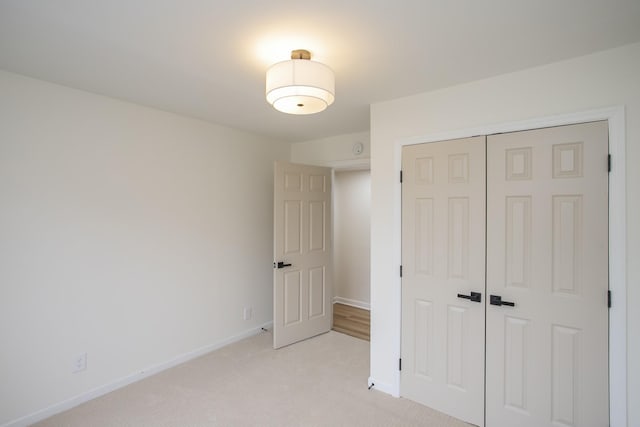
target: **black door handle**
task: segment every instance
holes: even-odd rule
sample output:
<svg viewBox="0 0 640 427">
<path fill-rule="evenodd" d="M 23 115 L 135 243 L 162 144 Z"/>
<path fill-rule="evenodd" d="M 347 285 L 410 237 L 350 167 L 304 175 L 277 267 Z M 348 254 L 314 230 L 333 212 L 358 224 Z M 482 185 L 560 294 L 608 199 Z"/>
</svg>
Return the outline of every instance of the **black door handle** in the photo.
<svg viewBox="0 0 640 427">
<path fill-rule="evenodd" d="M 292 266 L 291 265 L 293 264 L 287 263 L 280 261 L 281 262 L 274 263 L 274 268 L 282 269 L 281 268 Z"/>
<path fill-rule="evenodd" d="M 470 295 L 458 294 L 457 295 L 458 298 L 467 299 L 468 299 L 474 302 L 481 302 L 481 293 L 477 292 L 470 292 Z"/>
<path fill-rule="evenodd" d="M 490 295 L 490 304 L 493 305 L 500 306 L 504 305 L 513 307 L 515 306 L 515 302 L 503 301 L 501 297 L 502 296 L 494 295 Z"/>
</svg>

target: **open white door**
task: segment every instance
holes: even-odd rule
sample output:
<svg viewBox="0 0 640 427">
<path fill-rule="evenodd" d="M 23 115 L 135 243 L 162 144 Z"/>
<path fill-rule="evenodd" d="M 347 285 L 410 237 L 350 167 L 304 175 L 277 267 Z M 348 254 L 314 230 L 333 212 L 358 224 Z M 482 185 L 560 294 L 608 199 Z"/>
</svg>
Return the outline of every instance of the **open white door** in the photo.
<svg viewBox="0 0 640 427">
<path fill-rule="evenodd" d="M 331 229 L 331 169 L 276 161 L 274 176 L 274 323 L 273 331 L 275 349 L 330 331 L 332 316 L 331 296 L 332 292 L 332 256 L 330 235 Z"/>
</svg>

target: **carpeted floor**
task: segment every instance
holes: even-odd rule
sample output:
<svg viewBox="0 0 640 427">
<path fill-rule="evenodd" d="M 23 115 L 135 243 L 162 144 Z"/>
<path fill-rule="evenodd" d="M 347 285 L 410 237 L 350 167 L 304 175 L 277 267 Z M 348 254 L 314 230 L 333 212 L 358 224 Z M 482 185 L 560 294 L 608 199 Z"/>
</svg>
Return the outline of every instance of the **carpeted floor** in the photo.
<svg viewBox="0 0 640 427">
<path fill-rule="evenodd" d="M 369 374 L 369 342 L 332 331 L 323 335 L 277 350 L 272 350 L 272 335 L 268 332 L 244 340 L 106 395 L 40 422 L 37 426 L 73 427 L 132 426 L 176 427 L 217 426 L 406 426 L 463 427 L 467 424 L 405 399 L 398 399 L 381 392 L 367 389 L 367 378 Z"/>
</svg>

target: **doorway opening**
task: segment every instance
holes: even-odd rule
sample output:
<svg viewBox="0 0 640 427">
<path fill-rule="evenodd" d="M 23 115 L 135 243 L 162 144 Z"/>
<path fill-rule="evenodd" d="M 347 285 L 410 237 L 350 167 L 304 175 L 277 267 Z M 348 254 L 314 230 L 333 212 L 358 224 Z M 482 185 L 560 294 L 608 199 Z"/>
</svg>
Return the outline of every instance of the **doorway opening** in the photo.
<svg viewBox="0 0 640 427">
<path fill-rule="evenodd" d="M 371 195 L 371 178 L 370 169 L 362 169 L 334 170 L 333 179 L 333 244 L 334 250 L 333 329 L 368 341 L 370 336 L 370 217 Z"/>
</svg>

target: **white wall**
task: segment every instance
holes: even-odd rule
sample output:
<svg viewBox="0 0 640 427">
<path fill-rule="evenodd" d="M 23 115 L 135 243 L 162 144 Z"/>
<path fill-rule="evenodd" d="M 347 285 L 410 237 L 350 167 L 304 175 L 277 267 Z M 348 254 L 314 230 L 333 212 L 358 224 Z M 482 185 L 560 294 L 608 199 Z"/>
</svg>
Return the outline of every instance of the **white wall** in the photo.
<svg viewBox="0 0 640 427">
<path fill-rule="evenodd" d="M 370 308 L 370 202 L 371 198 L 370 189 L 370 171 L 366 170 L 358 171 L 339 171 L 335 173 L 333 182 L 334 222 L 334 300 L 364 308 Z"/>
<path fill-rule="evenodd" d="M 370 155 L 370 137 L 369 132 L 359 132 L 357 133 L 345 134 L 327 138 L 306 141 L 292 144 L 291 147 L 291 161 L 297 163 L 321 166 L 327 166 L 339 169 L 350 168 L 355 166 L 368 168 Z M 359 155 L 355 155 L 352 150 L 355 143 L 362 143 L 364 148 L 363 152 Z"/>
<path fill-rule="evenodd" d="M 224 342 L 272 320 L 272 160 L 289 158 L 289 147 L 258 136 L 0 71 L 0 426 L 157 365 Z M 71 374 L 72 357 L 87 351 L 89 367 L 83 373 Z M 242 320 L 242 307 L 253 306 L 253 320 Z"/>
<path fill-rule="evenodd" d="M 625 105 L 626 114 L 627 250 L 628 401 L 628 426 L 640 426 L 640 347 L 640 337 L 636 329 L 640 322 L 640 245 L 640 222 L 635 220 L 640 209 L 640 168 L 635 166 L 640 163 L 640 43 L 562 62 L 419 95 L 373 105 L 371 119 L 372 215 L 371 299 L 372 313 L 371 348 L 371 379 L 391 391 L 398 385 L 397 361 L 400 342 L 400 304 L 397 249 L 399 241 L 393 226 L 399 220 L 396 197 L 397 174 L 397 143 L 404 139 L 554 115 L 574 113 L 611 106 Z"/>
</svg>

